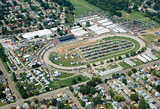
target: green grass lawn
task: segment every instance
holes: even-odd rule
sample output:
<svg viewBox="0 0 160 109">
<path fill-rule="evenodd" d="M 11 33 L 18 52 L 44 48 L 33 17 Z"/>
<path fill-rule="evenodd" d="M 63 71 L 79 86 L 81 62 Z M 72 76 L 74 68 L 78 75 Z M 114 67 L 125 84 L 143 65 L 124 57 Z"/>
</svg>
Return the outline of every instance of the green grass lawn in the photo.
<svg viewBox="0 0 160 109">
<path fill-rule="evenodd" d="M 54 52 L 49 55 L 49 59 L 53 59 L 52 63 L 53 61 L 53 63 L 58 65 L 61 64 L 62 64 L 62 66 L 70 67 L 79 66 L 85 65 L 87 63 L 84 62 L 83 61 L 82 58 L 76 56 L 72 56 L 74 57 L 74 59 L 69 56 L 66 57 L 68 57 L 66 60 L 65 56 L 67 55 L 63 54 L 59 54 L 55 52 Z M 55 57 L 59 56 L 62 58 L 58 60 L 56 60 L 54 59 L 53 54 L 54 54 L 58 55 Z M 77 63 L 73 65 L 71 65 L 71 62 L 78 62 L 78 65 Z M 82 65 L 81 62 L 82 62 L 84 63 Z M 74 52 L 70 53 L 73 54 L 73 53 Z M 77 54 L 77 53 L 76 52 L 76 54 Z"/>
<path fill-rule="evenodd" d="M 85 0 L 69 0 L 73 5 L 75 9 L 74 11 L 76 16 L 82 15 L 86 15 L 85 14 L 86 11 L 97 10 L 101 10 L 101 9 L 91 4 Z"/>
<path fill-rule="evenodd" d="M 131 62 L 132 60 L 135 64 L 136 62 L 136 66 L 139 65 L 143 64 L 143 63 L 140 59 L 136 58 L 135 59 L 131 59 Z"/>
<path fill-rule="evenodd" d="M 132 13 L 128 14 L 127 15 L 126 11 L 119 11 L 122 12 L 122 17 L 125 18 L 126 18 L 133 21 L 135 20 L 144 19 L 146 17 L 144 16 L 139 12 L 133 11 L 132 9 Z"/>
<path fill-rule="evenodd" d="M 61 76 L 56 77 L 59 78 L 66 78 L 71 76 L 75 74 L 71 73 L 67 73 L 61 72 Z"/>
<path fill-rule="evenodd" d="M 121 62 L 118 64 L 122 67 L 124 68 L 122 69 L 127 69 L 132 67 L 128 64 L 124 62 Z"/>
<path fill-rule="evenodd" d="M 111 64 L 107 66 L 109 69 L 113 69 L 118 67 L 118 65 L 113 65 Z"/>
<path fill-rule="evenodd" d="M 116 56 L 117 57 L 123 55 L 127 54 L 125 53 L 130 53 L 130 51 L 125 52 L 125 51 L 130 49 L 133 47 L 126 49 L 120 51 L 112 52 L 106 55 L 112 55 L 107 57 L 102 58 L 95 60 L 89 62 L 92 63 L 100 61 L 107 59 L 114 58 Z M 136 45 L 134 49 L 130 50 L 133 51 L 137 51 L 140 47 L 139 41 L 138 43 L 136 40 L 130 38 L 124 37 L 114 37 L 114 39 L 123 40 L 127 40 L 132 42 Z M 107 38 L 108 39 L 103 39 L 105 40 L 109 39 Z M 118 53 L 120 53 L 120 54 L 116 54 Z M 119 52 L 124 52 L 122 53 Z"/>
<path fill-rule="evenodd" d="M 142 38 L 147 42 L 151 44 L 153 40 L 154 41 L 158 41 L 158 37 L 159 39 L 160 37 L 157 36 L 152 34 L 148 34 Z"/>
<path fill-rule="evenodd" d="M 153 50 L 153 54 L 157 57 L 158 57 L 159 60 L 160 58 L 160 52 L 158 52 L 155 50 Z"/>
<path fill-rule="evenodd" d="M 86 15 L 87 10 L 88 11 L 90 11 L 92 10 L 83 5 L 79 4 L 73 4 L 75 9 L 74 10 L 75 15 L 78 16 L 82 15 Z"/>
<path fill-rule="evenodd" d="M 56 89 L 61 88 L 62 84 L 63 86 L 64 87 L 72 85 L 72 81 L 74 78 L 77 82 L 78 83 L 83 82 L 89 80 L 89 78 L 87 78 L 81 75 L 78 75 L 73 77 L 60 81 L 54 82 L 53 86 L 55 90 Z M 82 81 L 78 81 L 78 77 L 81 77 Z"/>
</svg>

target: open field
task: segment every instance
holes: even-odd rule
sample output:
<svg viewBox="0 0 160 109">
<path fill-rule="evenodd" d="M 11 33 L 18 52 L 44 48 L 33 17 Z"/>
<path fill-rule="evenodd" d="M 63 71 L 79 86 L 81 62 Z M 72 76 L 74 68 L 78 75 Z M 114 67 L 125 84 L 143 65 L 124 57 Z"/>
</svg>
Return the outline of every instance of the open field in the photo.
<svg viewBox="0 0 160 109">
<path fill-rule="evenodd" d="M 101 10 L 101 9 L 91 4 L 84 0 L 69 0 L 73 5 L 75 9 L 74 11 L 76 16 L 85 15 L 86 10 L 87 11 L 96 10 Z"/>
<path fill-rule="evenodd" d="M 124 68 L 122 69 L 127 69 L 132 67 L 128 64 L 124 62 L 121 62 L 118 64 L 122 67 Z"/>
<path fill-rule="evenodd" d="M 140 59 L 136 58 L 135 59 L 131 59 L 132 62 L 136 63 L 136 67 L 138 65 L 144 64 L 143 63 Z"/>
<path fill-rule="evenodd" d="M 125 18 L 126 18 L 133 21 L 135 20 L 144 19 L 146 17 L 144 16 L 140 13 L 132 10 L 132 14 L 131 12 L 130 14 L 125 12 L 126 11 L 119 11 L 122 12 L 122 17 Z"/>
<path fill-rule="evenodd" d="M 65 78 L 75 75 L 72 73 L 61 72 L 61 76 L 55 77 L 58 78 Z"/>
<path fill-rule="evenodd" d="M 113 69 L 118 67 L 118 65 L 116 63 L 115 65 L 111 64 L 106 67 L 109 69 Z"/>
<path fill-rule="evenodd" d="M 155 50 L 153 50 L 153 54 L 158 57 L 159 60 L 160 58 L 160 52 L 158 52 Z"/>
<path fill-rule="evenodd" d="M 64 66 L 68 67 L 77 66 L 85 65 L 86 64 L 82 59 L 81 57 L 80 59 L 80 57 L 76 51 L 72 52 L 67 52 L 67 56 L 66 53 L 59 53 L 55 51 L 53 52 L 49 55 L 49 59 L 55 64 Z M 74 64 L 71 64 L 72 63 Z"/>
<path fill-rule="evenodd" d="M 81 75 L 78 75 L 73 77 L 60 81 L 54 82 L 53 86 L 55 90 L 56 89 L 57 89 L 61 87 L 64 87 L 72 85 L 72 80 L 75 79 L 77 83 L 83 82 L 89 80 L 89 78 L 87 78 Z M 78 81 L 78 77 L 79 77 L 83 80 L 79 81 Z"/>
<path fill-rule="evenodd" d="M 79 4 L 73 4 L 75 9 L 74 10 L 75 15 L 78 16 L 82 15 L 86 15 L 86 13 L 87 11 L 91 11 L 91 9 L 86 7 L 86 6 Z"/>
<path fill-rule="evenodd" d="M 143 39 L 147 42 L 151 44 L 153 44 L 153 42 L 158 41 L 158 38 L 160 38 L 160 34 L 158 37 L 158 35 L 148 34 L 145 36 L 143 36 Z"/>
</svg>

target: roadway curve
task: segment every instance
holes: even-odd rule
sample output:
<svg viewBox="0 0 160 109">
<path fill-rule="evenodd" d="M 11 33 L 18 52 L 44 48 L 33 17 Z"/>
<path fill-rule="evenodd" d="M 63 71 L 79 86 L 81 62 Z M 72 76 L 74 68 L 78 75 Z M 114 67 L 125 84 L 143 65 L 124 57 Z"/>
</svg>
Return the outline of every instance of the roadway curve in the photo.
<svg viewBox="0 0 160 109">
<path fill-rule="evenodd" d="M 60 66 L 51 62 L 49 59 L 49 57 L 50 53 L 54 51 L 56 47 L 54 47 L 50 49 L 45 52 L 43 56 L 43 61 L 49 65 L 54 67 L 55 68 L 68 70 L 75 69 L 79 69 L 83 67 L 84 68 L 86 68 L 86 65 L 81 66 L 71 67 Z M 81 43 L 83 43 L 85 41 L 86 42 L 90 42 L 95 40 L 99 40 L 108 36 L 112 37 L 115 36 L 119 36 L 131 38 L 139 42 L 140 46 L 139 50 L 143 47 L 145 47 L 145 42 L 144 44 L 143 40 L 140 39 L 136 36 L 125 34 L 107 34 L 102 36 L 101 36 L 85 40 L 84 39 Z M 75 43 L 73 44 L 77 44 L 80 43 L 80 42 L 81 41 L 77 40 L 73 42 Z M 62 43 L 64 44 L 61 44 L 61 47 L 66 45 L 66 43 Z M 68 46 L 74 43 L 72 42 L 67 44 Z"/>
</svg>

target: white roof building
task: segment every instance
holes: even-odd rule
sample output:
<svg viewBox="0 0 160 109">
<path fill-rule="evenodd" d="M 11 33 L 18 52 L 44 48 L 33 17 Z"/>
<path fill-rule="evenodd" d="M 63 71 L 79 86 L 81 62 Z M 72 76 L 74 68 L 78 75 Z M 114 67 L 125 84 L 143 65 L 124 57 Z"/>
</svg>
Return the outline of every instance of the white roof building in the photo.
<svg viewBox="0 0 160 109">
<path fill-rule="evenodd" d="M 24 39 L 25 38 L 29 38 L 28 39 L 32 38 L 37 35 L 40 37 L 47 36 L 47 35 L 51 35 L 53 33 L 48 29 L 43 29 L 45 30 L 40 30 L 32 32 L 26 33 L 22 35 Z"/>
<path fill-rule="evenodd" d="M 123 61 L 126 63 L 130 65 L 131 66 L 135 66 L 137 64 L 133 62 L 129 59 L 127 58 Z"/>
<path fill-rule="evenodd" d="M 143 57 L 149 61 L 152 61 L 152 59 L 146 55 L 144 54 L 142 54 Z"/>
<path fill-rule="evenodd" d="M 136 57 L 141 60 L 141 61 L 145 63 L 148 62 L 146 59 L 139 55 Z"/>
</svg>

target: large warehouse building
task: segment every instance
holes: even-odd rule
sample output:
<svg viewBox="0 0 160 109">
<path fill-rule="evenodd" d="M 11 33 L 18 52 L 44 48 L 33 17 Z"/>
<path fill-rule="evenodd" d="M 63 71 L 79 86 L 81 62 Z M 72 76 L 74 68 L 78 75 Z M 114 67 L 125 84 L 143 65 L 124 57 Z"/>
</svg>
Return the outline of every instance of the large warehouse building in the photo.
<svg viewBox="0 0 160 109">
<path fill-rule="evenodd" d="M 48 29 L 43 29 L 45 30 L 40 30 L 32 32 L 26 33 L 22 35 L 24 39 L 25 38 L 30 39 L 37 35 L 40 37 L 51 35 L 53 33 Z"/>
</svg>

